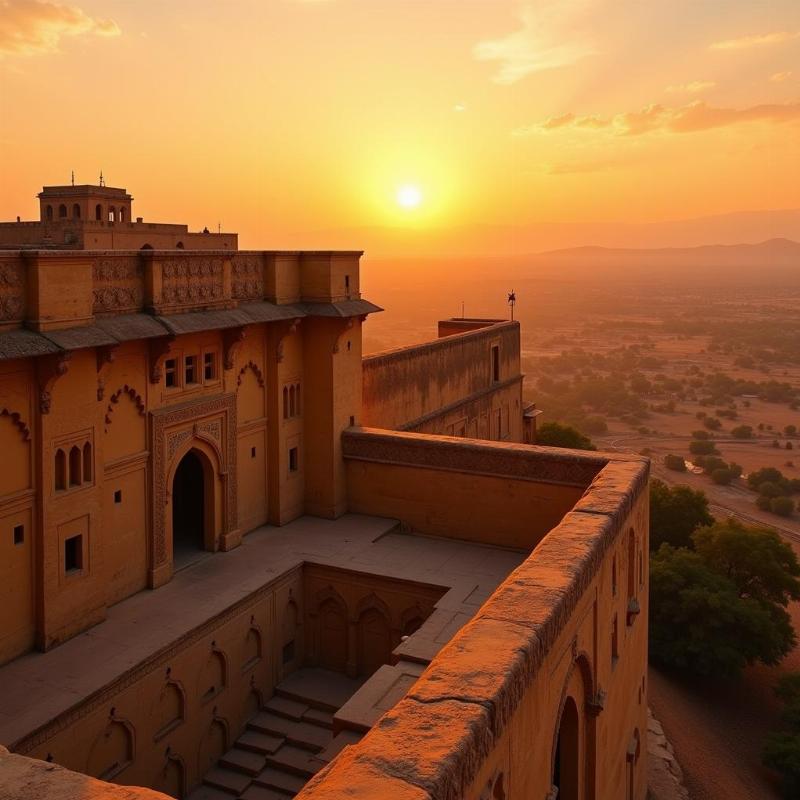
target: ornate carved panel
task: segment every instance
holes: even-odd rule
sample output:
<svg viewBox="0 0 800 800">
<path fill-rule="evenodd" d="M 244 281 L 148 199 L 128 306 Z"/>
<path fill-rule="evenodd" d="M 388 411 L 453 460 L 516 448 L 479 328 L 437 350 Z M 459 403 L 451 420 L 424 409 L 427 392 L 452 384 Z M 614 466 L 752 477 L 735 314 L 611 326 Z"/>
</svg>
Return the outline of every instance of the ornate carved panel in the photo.
<svg viewBox="0 0 800 800">
<path fill-rule="evenodd" d="M 166 528 L 167 478 L 176 455 L 186 441 L 195 438 L 202 439 L 213 446 L 219 458 L 224 501 L 222 534 L 236 530 L 238 523 L 237 499 L 236 436 L 237 427 L 235 394 L 229 393 L 210 399 L 206 399 L 172 408 L 161 409 L 152 413 L 151 438 L 153 465 L 153 568 L 167 562 Z"/>
<path fill-rule="evenodd" d="M 143 300 L 143 269 L 139 256 L 115 256 L 97 259 L 93 266 L 93 313 L 116 311 L 133 311 L 141 308 Z"/>
<path fill-rule="evenodd" d="M 0 264 L 0 321 L 8 321 L 22 319 L 24 310 L 24 294 L 25 290 L 23 265 L 21 263 L 15 264 Z"/>
<path fill-rule="evenodd" d="M 167 304 L 199 304 L 222 300 L 224 293 L 223 266 L 224 259 L 220 257 L 184 257 L 167 258 L 161 262 L 162 276 L 162 301 Z"/>
<path fill-rule="evenodd" d="M 233 274 L 232 285 L 233 298 L 241 300 L 253 300 L 262 299 L 264 295 L 263 260 L 261 256 L 257 255 L 237 254 L 232 257 L 232 270 Z"/>
</svg>

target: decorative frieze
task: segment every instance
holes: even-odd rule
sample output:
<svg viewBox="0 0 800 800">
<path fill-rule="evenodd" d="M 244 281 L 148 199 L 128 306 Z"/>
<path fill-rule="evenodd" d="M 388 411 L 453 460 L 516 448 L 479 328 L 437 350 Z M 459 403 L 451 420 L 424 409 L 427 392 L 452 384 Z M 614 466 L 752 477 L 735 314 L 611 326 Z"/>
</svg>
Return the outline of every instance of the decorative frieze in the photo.
<svg viewBox="0 0 800 800">
<path fill-rule="evenodd" d="M 185 256 L 165 259 L 161 262 L 162 284 L 162 299 L 165 304 L 172 305 L 210 303 L 224 299 L 224 261 L 223 257 L 205 256 Z"/>
<path fill-rule="evenodd" d="M 24 278 L 23 265 L 19 263 L 8 263 L 0 265 L 0 321 L 11 321 L 21 319 L 24 311 Z"/>
<path fill-rule="evenodd" d="M 260 255 L 238 254 L 232 257 L 232 290 L 234 298 L 240 300 L 256 300 L 263 299 L 264 293 L 263 259 Z"/>
<path fill-rule="evenodd" d="M 141 309 L 143 300 L 143 268 L 138 256 L 115 256 L 96 259 L 93 268 L 93 313 L 133 311 Z"/>
</svg>

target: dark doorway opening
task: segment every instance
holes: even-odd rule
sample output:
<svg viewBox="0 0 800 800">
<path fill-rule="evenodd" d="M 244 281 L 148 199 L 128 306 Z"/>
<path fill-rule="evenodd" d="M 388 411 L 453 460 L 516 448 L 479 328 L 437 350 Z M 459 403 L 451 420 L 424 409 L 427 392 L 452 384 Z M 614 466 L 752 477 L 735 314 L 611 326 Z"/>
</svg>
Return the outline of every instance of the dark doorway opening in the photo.
<svg viewBox="0 0 800 800">
<path fill-rule="evenodd" d="M 173 562 L 175 570 L 195 560 L 205 549 L 205 494 L 203 465 L 196 454 L 190 450 L 182 459 L 176 471 L 173 482 L 172 495 Z"/>
<path fill-rule="evenodd" d="M 578 800 L 580 783 L 579 772 L 580 757 L 579 752 L 579 721 L 577 707 L 573 699 L 568 696 L 563 709 L 556 746 L 552 784 L 558 791 L 558 800 Z"/>
</svg>

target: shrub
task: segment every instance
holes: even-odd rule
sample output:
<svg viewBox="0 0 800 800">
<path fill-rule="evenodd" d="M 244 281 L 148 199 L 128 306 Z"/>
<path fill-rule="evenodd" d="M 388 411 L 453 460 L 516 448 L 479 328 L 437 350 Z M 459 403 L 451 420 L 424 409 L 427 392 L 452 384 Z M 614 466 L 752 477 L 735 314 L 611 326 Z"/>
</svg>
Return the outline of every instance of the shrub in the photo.
<svg viewBox="0 0 800 800">
<path fill-rule="evenodd" d="M 683 457 L 678 455 L 670 454 L 664 455 L 664 466 L 669 469 L 680 472 L 686 472 L 687 468 Z"/>
<path fill-rule="evenodd" d="M 719 419 L 712 417 L 706 417 L 704 420 L 704 425 L 710 430 L 719 430 L 721 427 L 721 423 Z"/>
<path fill-rule="evenodd" d="M 771 511 L 771 506 L 772 498 L 763 495 L 759 495 L 756 499 L 756 505 L 760 510 L 765 511 Z"/>
<path fill-rule="evenodd" d="M 697 440 L 707 440 L 711 438 L 711 434 L 706 430 L 697 430 L 692 432 L 692 437 Z"/>
<path fill-rule="evenodd" d="M 770 509 L 774 514 L 785 517 L 791 516 L 795 508 L 795 503 L 791 498 L 784 496 L 780 496 L 771 499 L 770 504 Z"/>
<path fill-rule="evenodd" d="M 777 483 L 769 481 L 765 481 L 758 485 L 758 491 L 759 495 L 770 498 L 775 498 L 780 496 L 784 493 L 782 487 Z"/>
<path fill-rule="evenodd" d="M 739 425 L 741 426 L 734 427 L 731 431 L 732 436 L 736 438 L 743 439 L 748 439 L 752 438 L 753 434 L 753 428 L 748 425 Z"/>
<path fill-rule="evenodd" d="M 547 446 L 587 450 L 597 450 L 589 438 L 585 436 L 573 427 L 554 422 L 550 422 L 542 425 L 537 431 L 536 443 L 542 445 Z"/>
<path fill-rule="evenodd" d="M 715 454 L 718 452 L 713 441 L 707 440 L 697 440 L 690 442 L 689 449 L 692 454 L 699 455 L 706 455 Z"/>
<path fill-rule="evenodd" d="M 726 467 L 724 468 L 720 467 L 715 469 L 711 472 L 711 477 L 714 482 L 719 485 L 727 485 L 731 483 L 734 478 L 734 476 L 730 470 Z"/>
</svg>

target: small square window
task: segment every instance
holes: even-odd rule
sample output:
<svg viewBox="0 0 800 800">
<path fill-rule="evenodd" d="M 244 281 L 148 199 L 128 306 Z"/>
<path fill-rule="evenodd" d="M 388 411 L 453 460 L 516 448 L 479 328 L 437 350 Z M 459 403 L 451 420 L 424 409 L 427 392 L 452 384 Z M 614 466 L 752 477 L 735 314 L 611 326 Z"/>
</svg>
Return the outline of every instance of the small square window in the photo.
<svg viewBox="0 0 800 800">
<path fill-rule="evenodd" d="M 190 356 L 186 356 L 184 364 L 185 368 L 185 385 L 188 385 L 197 383 L 197 356 L 194 355 Z"/>
<path fill-rule="evenodd" d="M 211 381 L 215 380 L 217 376 L 216 371 L 216 354 L 213 352 L 205 352 L 203 358 L 204 381 Z"/>
<path fill-rule="evenodd" d="M 64 569 L 66 574 L 81 571 L 83 566 L 82 535 L 77 535 L 64 540 Z"/>
<path fill-rule="evenodd" d="M 167 387 L 172 388 L 177 386 L 177 363 L 175 358 L 165 360 L 165 383 Z"/>
<path fill-rule="evenodd" d="M 14 545 L 22 545 L 24 542 L 24 525 L 16 525 L 13 529 L 13 541 Z"/>
<path fill-rule="evenodd" d="M 256 458 L 256 447 L 254 446 L 252 447 L 251 448 L 251 458 Z"/>
<path fill-rule="evenodd" d="M 115 490 L 114 493 L 114 503 L 117 504 L 121 504 L 122 502 L 122 491 L 120 490 Z"/>
<path fill-rule="evenodd" d="M 289 470 L 294 472 L 298 471 L 298 447 L 294 447 L 289 450 Z"/>
</svg>

